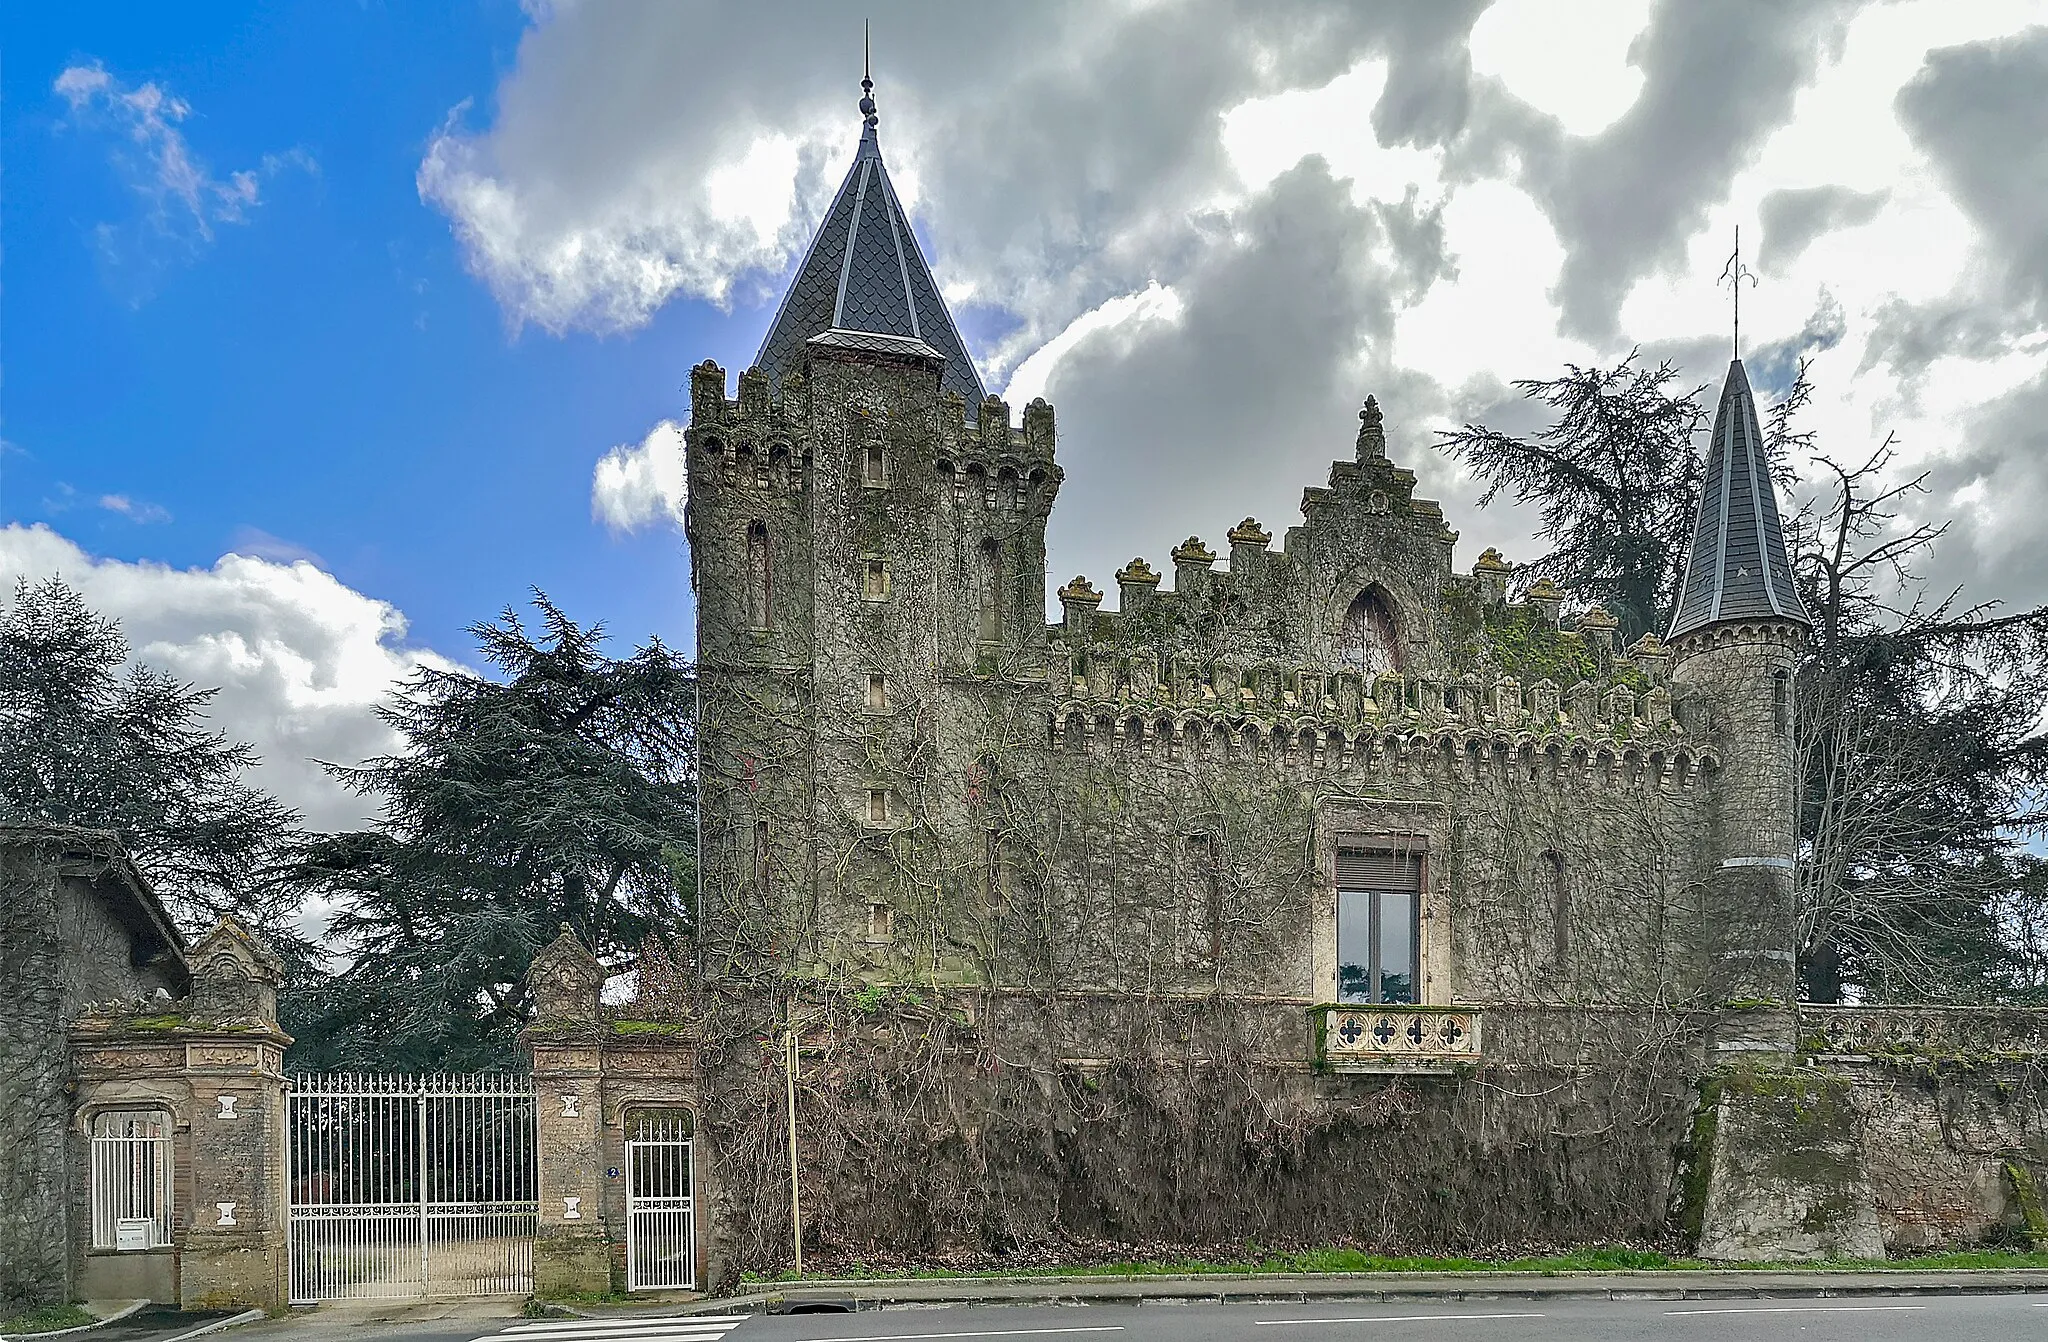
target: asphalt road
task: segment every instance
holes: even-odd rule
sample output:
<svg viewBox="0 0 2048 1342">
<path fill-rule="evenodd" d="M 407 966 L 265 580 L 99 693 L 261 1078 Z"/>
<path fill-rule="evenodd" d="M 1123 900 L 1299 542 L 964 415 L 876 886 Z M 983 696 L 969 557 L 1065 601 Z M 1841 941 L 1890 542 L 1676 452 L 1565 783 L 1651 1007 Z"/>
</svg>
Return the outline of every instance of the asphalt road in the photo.
<svg viewBox="0 0 2048 1342">
<path fill-rule="evenodd" d="M 1369 1342 L 1382 1338 L 1425 1338 L 1432 1342 L 1593 1342 L 1647 1338 L 1710 1342 L 1925 1342 L 1936 1339 L 2043 1339 L 2048 1342 L 2048 1298 L 2037 1294 L 1950 1297 L 1857 1298 L 1853 1300 L 1617 1301 L 1474 1301 L 1416 1305 L 1303 1304 L 1149 1304 L 1137 1306 L 891 1309 L 853 1314 L 706 1317 L 565 1322 L 509 1322 L 495 1330 L 462 1332 L 462 1342 L 852 1342 L 1284 1342 Z"/>
</svg>

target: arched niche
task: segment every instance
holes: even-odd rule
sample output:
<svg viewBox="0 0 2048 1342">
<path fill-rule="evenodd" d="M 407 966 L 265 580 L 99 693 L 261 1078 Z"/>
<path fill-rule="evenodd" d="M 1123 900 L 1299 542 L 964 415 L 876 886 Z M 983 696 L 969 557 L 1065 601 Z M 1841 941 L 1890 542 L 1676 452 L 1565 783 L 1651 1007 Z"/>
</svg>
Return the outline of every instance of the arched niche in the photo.
<svg viewBox="0 0 2048 1342">
<path fill-rule="evenodd" d="M 1373 676 L 1385 673 L 1398 673 L 1402 668 L 1400 640 L 1391 602 L 1381 588 L 1370 586 L 1359 592 L 1347 609 L 1338 631 L 1336 657 L 1338 663 Z"/>
</svg>

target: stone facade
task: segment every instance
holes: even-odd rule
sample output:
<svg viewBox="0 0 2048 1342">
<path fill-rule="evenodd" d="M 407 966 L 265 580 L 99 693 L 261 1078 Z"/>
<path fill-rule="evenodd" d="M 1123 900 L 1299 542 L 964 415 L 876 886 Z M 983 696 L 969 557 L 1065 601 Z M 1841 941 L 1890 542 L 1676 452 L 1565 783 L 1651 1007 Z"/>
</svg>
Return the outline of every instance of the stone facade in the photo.
<svg viewBox="0 0 2048 1342">
<path fill-rule="evenodd" d="M 0 1309 L 79 1299 L 148 1299 L 189 1308 L 283 1304 L 286 1296 L 286 1169 L 283 1055 L 290 1039 L 276 1027 L 277 964 L 248 932 L 230 919 L 189 948 L 113 835 L 65 828 L 0 828 L 0 1227 Z M 139 1154 L 125 1148 L 96 1165 L 93 1136 L 103 1116 L 147 1115 L 163 1143 Z M 112 1218 L 144 1210 L 161 1189 L 169 1205 L 145 1244 L 121 1245 Z M 96 1180 L 144 1190 L 144 1198 L 95 1219 Z"/>
<path fill-rule="evenodd" d="M 74 1080 L 69 1137 L 75 1170 L 91 1171 L 87 1145 L 97 1115 L 110 1111 L 158 1111 L 168 1116 L 173 1157 L 171 1242 L 145 1252 L 125 1251 L 94 1244 L 88 1178 L 75 1185 L 69 1210 L 74 1245 L 74 1291 L 85 1298 L 146 1298 L 191 1309 L 236 1306 L 281 1307 L 288 1296 L 284 1051 L 292 1041 L 276 1025 L 277 963 L 246 928 L 226 919 L 190 950 L 191 991 L 173 1000 L 99 1002 L 74 1024 L 68 1045 Z"/>
<path fill-rule="evenodd" d="M 0 826 L 0 1311 L 73 1297 L 79 1256 L 66 1210 L 81 1192 L 86 1168 L 68 1136 L 72 1112 L 66 1039 L 70 1027 L 91 1002 L 183 992 L 187 978 L 183 941 L 139 874 L 110 835 L 76 829 Z"/>
<path fill-rule="evenodd" d="M 1714 1060 L 1791 1057 L 1792 745 L 1784 691 L 1805 618 L 1751 578 L 1764 528 L 1749 384 L 1732 368 L 1710 460 L 1712 506 L 1737 525 L 1700 524 L 1680 635 L 1618 647 L 1614 617 L 1539 582 L 1511 601 L 1511 565 L 1491 549 L 1461 572 L 1455 530 L 1389 453 L 1380 408 L 1367 397 L 1353 441 L 1279 540 L 1250 517 L 1228 530 L 1221 554 L 1192 536 L 1160 568 L 1139 557 L 1115 574 L 1114 600 L 1083 577 L 1057 587 L 1060 620 L 1047 624 L 1046 524 L 1063 481 L 1052 407 L 969 400 L 916 319 L 922 292 L 888 293 L 908 228 L 887 191 L 876 218 L 836 203 L 762 352 L 735 386 L 710 362 L 692 370 L 686 469 L 701 682 L 700 1082 L 721 1150 L 744 1152 L 782 1121 L 752 1089 L 750 1040 L 794 1032 L 827 1072 L 896 1076 L 908 1032 L 935 1044 L 950 1160 L 996 1164 L 991 1135 L 1033 1102 L 1005 1090 L 1012 1067 L 1037 1077 L 1036 1140 L 1057 1146 L 1071 1121 L 1090 1151 L 1142 1148 L 1135 1098 L 1092 1129 L 1056 1091 L 1165 1065 L 1227 1071 L 1266 1102 L 1237 1165 L 1164 1197 L 1104 1202 L 1100 1162 L 1077 1152 L 1038 1170 L 933 1179 L 927 1196 L 987 1225 L 906 1230 L 863 1208 L 839 1209 L 848 1249 L 1016 1240 L 1022 1204 L 1043 1200 L 1057 1233 L 1131 1240 L 1182 1233 L 1400 1238 L 1370 1230 L 1404 1219 L 1444 1244 L 1485 1223 L 1498 1238 L 1639 1233 L 1660 1221 L 1689 1104 L 1672 1098 Z M 1432 1137 L 1419 1180 L 1473 1199 L 1463 1223 L 1415 1207 L 1363 1210 L 1259 1164 L 1412 1095 L 1462 1123 Z M 1570 1161 L 1571 1135 L 1628 1124 L 1663 1185 L 1647 1202 L 1591 1179 L 1531 1189 L 1523 1221 L 1492 1217 L 1470 1175 L 1502 1142 Z M 885 1116 L 814 1088 L 820 1184 L 833 1185 L 832 1141 L 881 1143 Z M 1457 1098 L 1472 1078 L 1538 1097 L 1517 1117 Z M 735 1265 L 757 1264 L 777 1234 L 757 1207 L 732 1242 Z M 870 119 L 855 175 L 887 185 Z M 1641 1080 L 1626 1105 L 1587 1083 L 1602 1073 Z M 766 1161 L 731 1176 L 771 1197 Z M 1200 1194 L 1232 1211 L 1190 1218 L 1183 1200 Z"/>
<path fill-rule="evenodd" d="M 544 1296 L 617 1290 L 625 1286 L 627 1139 L 634 1114 L 643 1110 L 695 1110 L 700 1096 L 695 1051 L 685 1022 L 622 1020 L 599 1006 L 605 971 L 565 928 L 561 936 L 537 957 L 531 977 L 536 993 L 536 1020 L 525 1033 L 538 1098 L 540 1213 L 534 1260 L 535 1293 Z M 696 1134 L 692 1180 L 698 1203 L 716 1202 L 715 1164 L 701 1134 Z M 695 1280 L 706 1282 L 710 1272 L 705 1236 L 698 1236 Z"/>
<path fill-rule="evenodd" d="M 820 359 L 774 394 L 752 373 L 733 402 L 717 368 L 696 370 L 688 453 L 705 706 L 704 919 L 713 936 L 763 936 L 797 904 L 809 920 L 788 953 L 797 972 L 953 983 L 1283 996 L 1307 1006 L 1337 998 L 1336 849 L 1400 841 L 1423 857 L 1420 1000 L 1431 1003 L 1680 1001 L 1702 988 L 1728 740 L 1753 725 L 1743 713 L 1674 717 L 1668 653 L 1652 638 L 1624 655 L 1601 612 L 1561 625 L 1556 599 L 1508 602 L 1491 553 L 1472 576 L 1452 572 L 1453 533 L 1368 426 L 1279 548 L 1249 519 L 1234 530 L 1225 570 L 1196 539 L 1178 548 L 1171 588 L 1140 559 L 1122 571 L 1117 612 L 1081 578 L 1060 589 L 1063 622 L 1044 626 L 1044 530 L 1057 485 L 1051 409 L 1029 406 L 1020 432 L 993 398 L 969 422 L 924 373 Z M 1741 747 L 1779 771 L 1765 786 L 1789 777 L 1789 739 Z"/>
</svg>

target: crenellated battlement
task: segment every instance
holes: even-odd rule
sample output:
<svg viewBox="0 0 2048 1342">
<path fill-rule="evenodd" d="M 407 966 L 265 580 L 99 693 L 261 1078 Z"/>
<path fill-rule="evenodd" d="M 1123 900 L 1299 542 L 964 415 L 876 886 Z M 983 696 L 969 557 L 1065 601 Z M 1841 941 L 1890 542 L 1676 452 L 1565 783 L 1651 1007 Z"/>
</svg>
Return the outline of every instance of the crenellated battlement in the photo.
<svg viewBox="0 0 2048 1342">
<path fill-rule="evenodd" d="M 708 359 L 691 370 L 691 421 L 684 434 L 694 478 L 702 483 L 770 490 L 804 490 L 810 478 L 814 455 L 809 442 L 809 387 L 802 371 L 791 369 L 777 383 L 756 367 L 740 373 L 736 396 L 728 397 L 726 371 Z M 1040 397 L 1024 408 L 1022 425 L 1013 425 L 1010 407 L 997 396 L 986 397 L 969 418 L 964 399 L 949 389 L 935 398 L 939 413 L 934 465 L 944 492 L 956 505 L 1046 516 L 1065 474 L 1054 460 L 1056 432 L 1053 408 Z"/>
<path fill-rule="evenodd" d="M 1197 709 L 1160 713 L 1071 700 L 1057 707 L 1048 719 L 1048 745 L 1057 752 L 1166 763 L 1210 762 L 1240 768 L 1272 767 L 1308 774 L 1368 774 L 1420 782 L 1522 780 L 1569 789 L 1624 786 L 1686 789 L 1720 769 L 1717 751 L 1669 732 L 1644 740 L 1593 737 L 1563 729 L 1546 732 L 1424 721 L 1348 724 L 1306 714 L 1264 721 Z"/>
<path fill-rule="evenodd" d="M 1545 678 L 1526 683 L 1512 675 L 1471 671 L 1451 678 L 1433 673 L 1369 673 L 1276 661 L 1202 660 L 1174 655 L 1162 662 L 1149 648 L 1125 652 L 1099 648 L 1069 656 L 1065 669 L 1066 703 L 1092 714 L 1156 709 L 1191 710 L 1228 722 L 1279 722 L 1304 719 L 1350 730 L 1364 724 L 1400 724 L 1406 732 L 1453 724 L 1542 737 L 1561 735 L 1591 739 L 1641 741 L 1686 735 L 1673 714 L 1671 690 L 1647 679 L 1635 664 L 1619 661 L 1607 676 L 1564 683 Z M 1088 595 L 1062 588 L 1063 600 Z"/>
</svg>

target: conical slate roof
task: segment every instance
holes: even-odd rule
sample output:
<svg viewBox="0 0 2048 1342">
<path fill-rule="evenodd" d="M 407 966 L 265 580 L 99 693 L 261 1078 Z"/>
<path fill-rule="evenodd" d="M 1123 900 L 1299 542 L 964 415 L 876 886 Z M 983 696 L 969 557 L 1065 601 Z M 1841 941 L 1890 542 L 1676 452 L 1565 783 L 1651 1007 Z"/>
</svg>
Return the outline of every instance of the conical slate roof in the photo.
<svg viewBox="0 0 2048 1342">
<path fill-rule="evenodd" d="M 972 413 L 984 397 L 982 384 L 935 283 L 884 167 L 871 112 L 851 169 L 825 217 L 765 337 L 755 363 L 775 379 L 800 366 L 807 343 L 942 359 L 941 386 L 960 395 Z"/>
<path fill-rule="evenodd" d="M 1717 622 L 1774 618 L 1809 623 L 1797 592 L 1754 400 L 1742 362 L 1732 360 L 1715 419 L 1693 540 L 1680 596 L 1667 641 Z"/>
</svg>

